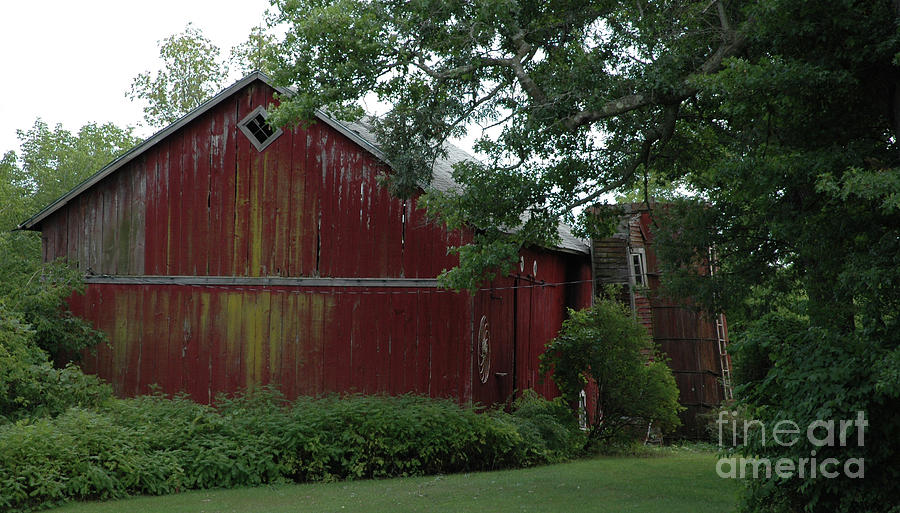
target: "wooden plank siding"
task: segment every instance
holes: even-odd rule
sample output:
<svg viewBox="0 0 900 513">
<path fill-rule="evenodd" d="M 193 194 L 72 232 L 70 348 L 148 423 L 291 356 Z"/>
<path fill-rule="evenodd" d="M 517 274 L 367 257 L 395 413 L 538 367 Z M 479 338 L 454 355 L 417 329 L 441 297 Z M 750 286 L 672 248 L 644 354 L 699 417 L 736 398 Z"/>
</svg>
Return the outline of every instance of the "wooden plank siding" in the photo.
<svg viewBox="0 0 900 513">
<path fill-rule="evenodd" d="M 470 295 L 434 289 L 367 288 L 363 290 L 327 291 L 298 287 L 266 287 L 139 285 L 91 284 L 85 296 L 75 296 L 69 304 L 75 314 L 93 320 L 96 327 L 110 334 L 110 344 L 97 347 L 96 356 L 88 354 L 83 367 L 112 383 L 118 395 L 146 394 L 155 383 L 164 393 L 188 392 L 195 400 L 210 402 L 217 392 L 230 392 L 246 386 L 275 383 L 290 397 L 335 392 L 386 393 L 397 394 L 412 392 L 471 401 L 471 394 L 463 384 L 471 381 L 469 348 Z M 444 313 L 421 320 L 415 312 L 436 307 Z"/>
<path fill-rule="evenodd" d="M 539 371 L 539 357 L 544 351 L 546 344 L 555 337 L 567 316 L 567 308 L 580 309 L 588 307 L 592 300 L 591 270 L 589 260 L 575 256 L 564 256 L 544 250 L 531 248 L 522 251 L 523 266 L 507 278 L 497 279 L 476 294 L 472 336 L 476 336 L 482 316 L 488 320 L 492 355 L 490 376 L 487 383 L 481 383 L 478 378 L 479 369 L 473 352 L 472 366 L 475 401 L 485 404 L 509 401 L 524 390 L 532 389 L 548 398 L 555 397 L 559 393 L 550 376 L 544 376 Z"/>
</svg>

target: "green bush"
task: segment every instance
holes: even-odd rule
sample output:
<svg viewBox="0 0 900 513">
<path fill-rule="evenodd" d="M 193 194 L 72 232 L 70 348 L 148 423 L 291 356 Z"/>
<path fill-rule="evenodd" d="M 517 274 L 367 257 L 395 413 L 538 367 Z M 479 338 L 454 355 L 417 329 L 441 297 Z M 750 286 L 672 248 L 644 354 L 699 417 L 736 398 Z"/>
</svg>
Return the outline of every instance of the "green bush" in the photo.
<svg viewBox="0 0 900 513">
<path fill-rule="evenodd" d="M 217 406 L 198 405 L 181 395 L 171 399 L 159 395 L 109 401 L 95 411 L 73 408 L 56 417 L 22 421 L 0 427 L 0 510 L 28 511 L 74 499 L 102 499 L 134 494 L 165 494 L 187 489 L 246 486 L 293 481 L 298 482 L 414 475 L 519 467 L 562 460 L 574 454 L 578 435 L 569 410 L 560 401 L 547 401 L 528 393 L 516 403 L 513 413 L 489 412 L 481 414 L 448 400 L 413 396 L 334 396 L 317 399 L 302 397 L 290 404 L 274 389 L 263 389 L 217 400 Z"/>
<path fill-rule="evenodd" d="M 783 444 L 751 434 L 747 439 L 738 439 L 735 456 L 765 458 L 774 463 L 783 459 L 793 461 L 798 469 L 803 459 L 815 458 L 820 463 L 830 458 L 836 459 L 836 475 L 832 478 L 780 477 L 776 474 L 747 480 L 749 489 L 742 511 L 782 513 L 789 511 L 868 512 L 896 510 L 900 472 L 896 457 L 900 449 L 900 416 L 896 413 L 900 400 L 900 347 L 895 334 L 885 338 L 862 331 L 840 333 L 797 320 L 795 316 L 778 313 L 750 324 L 741 342 L 762 346 L 772 364 L 762 378 L 748 380 L 735 389 L 742 418 L 755 420 L 771 432 L 781 421 L 790 421 L 798 425 L 801 433 L 795 443 Z M 813 443 L 807 435 L 807 428 L 817 422 L 835 422 L 837 433 L 849 431 L 845 444 L 838 438 L 822 445 Z M 866 424 L 862 444 L 857 437 L 858 424 L 846 429 L 838 422 L 856 419 L 863 413 Z M 864 478 L 847 474 L 844 464 L 853 459 L 864 463 Z M 784 338 L 773 339 L 776 334 Z"/>
<path fill-rule="evenodd" d="M 296 481 L 395 476 L 501 468 L 526 464 L 523 460 L 525 441 L 513 424 L 502 418 L 477 414 L 474 410 L 461 408 L 451 401 L 406 395 L 397 397 L 379 396 L 353 396 L 342 398 L 333 397 L 320 400 L 302 399 L 296 402 L 290 411 L 291 421 L 285 442 L 291 475 Z"/>
<path fill-rule="evenodd" d="M 552 373 L 553 379 L 565 400 L 575 404 L 582 390 L 594 389 L 588 394 L 598 398 L 596 411 L 588 417 L 589 433 L 586 446 L 608 445 L 630 440 L 632 432 L 645 430 L 649 422 L 663 431 L 672 430 L 680 424 L 677 414 L 682 408 L 678 403 L 678 390 L 673 375 L 655 346 L 646 329 L 635 320 L 625 306 L 613 299 L 597 298 L 592 307 L 579 311 L 569 310 L 570 318 L 565 321 L 557 337 L 550 342 L 542 355 L 540 368 L 542 373 Z M 615 290 L 610 290 L 607 295 L 611 298 L 618 295 Z"/>
<path fill-rule="evenodd" d="M 16 420 L 25 417 L 35 417 L 58 414 L 73 406 L 95 407 L 111 396 L 111 389 L 95 376 L 83 374 L 79 368 L 73 365 L 56 368 L 48 361 L 48 355 L 36 345 L 34 330 L 15 312 L 11 312 L 0 300 L 0 422 Z"/>
<path fill-rule="evenodd" d="M 62 260 L 45 264 L 40 261 L 40 238 L 23 232 L 7 233 L 0 232 L 0 299 L 5 300 L 7 309 L 15 312 L 30 325 L 34 333 L 34 343 L 49 354 L 50 360 L 61 366 L 70 359 L 77 359 L 82 349 L 89 348 L 105 341 L 105 335 L 91 326 L 88 322 L 73 315 L 65 301 L 74 293 L 84 293 L 83 272 L 66 265 Z"/>
<path fill-rule="evenodd" d="M 511 419 L 527 442 L 527 446 L 538 449 L 532 457 L 534 463 L 565 461 L 581 450 L 585 443 L 585 434 L 580 428 L 574 411 L 560 396 L 552 400 L 547 400 L 531 390 L 526 390 L 513 404 Z"/>
<path fill-rule="evenodd" d="M 132 430 L 119 425 L 114 417 L 103 412 L 95 412 L 74 407 L 54 419 L 45 418 L 0 426 L 0 509 L 22 511 L 54 505 L 73 499 L 104 499 L 124 496 L 130 493 L 163 493 L 172 491 L 179 480 L 180 472 L 177 454 L 164 450 L 150 451 L 145 441 Z"/>
</svg>

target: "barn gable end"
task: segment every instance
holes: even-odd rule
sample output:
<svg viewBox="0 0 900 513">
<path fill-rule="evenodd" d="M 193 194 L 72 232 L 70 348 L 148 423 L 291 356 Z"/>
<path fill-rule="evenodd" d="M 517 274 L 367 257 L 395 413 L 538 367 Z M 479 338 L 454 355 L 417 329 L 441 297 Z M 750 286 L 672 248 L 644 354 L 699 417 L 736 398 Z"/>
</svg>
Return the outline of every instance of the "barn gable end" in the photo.
<svg viewBox="0 0 900 513">
<path fill-rule="evenodd" d="M 65 257 L 91 275 L 306 277 L 433 277 L 456 262 L 446 254 L 446 244 L 460 244 L 461 238 L 426 222 L 414 200 L 402 201 L 392 197 L 376 183 L 376 177 L 389 169 L 369 152 L 326 123 L 317 123 L 306 130 L 287 130 L 261 153 L 236 126 L 247 114 L 272 102 L 275 90 L 262 81 L 253 81 L 160 141 L 40 221 L 47 259 Z"/>
</svg>

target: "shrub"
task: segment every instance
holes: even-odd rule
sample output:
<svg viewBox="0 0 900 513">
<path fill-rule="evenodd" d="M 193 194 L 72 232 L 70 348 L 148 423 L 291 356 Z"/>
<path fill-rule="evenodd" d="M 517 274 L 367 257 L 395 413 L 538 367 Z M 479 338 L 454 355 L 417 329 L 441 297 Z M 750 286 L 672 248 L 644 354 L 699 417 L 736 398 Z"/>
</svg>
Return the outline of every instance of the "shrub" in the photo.
<svg viewBox="0 0 900 513">
<path fill-rule="evenodd" d="M 83 374 L 77 366 L 69 365 L 60 369 L 52 366 L 46 353 L 35 345 L 35 331 L 16 313 L 9 311 L 0 300 L 0 423 L 27 417 L 59 414 L 71 406 L 93 407 L 98 405 L 111 396 L 111 389 L 97 377 Z"/>
<path fill-rule="evenodd" d="M 218 399 L 217 406 L 200 405 L 181 395 L 170 399 L 160 395 L 108 401 L 94 411 L 74 407 L 55 418 L 25 420 L 0 427 L 0 510 L 27 511 L 73 499 L 112 498 L 136 493 L 161 494 L 187 489 L 246 486 L 291 481 L 297 482 L 399 476 L 518 467 L 565 459 L 574 452 L 571 412 L 560 401 L 547 401 L 528 393 L 518 401 L 513 414 L 496 411 L 482 414 L 448 400 L 413 396 L 333 396 L 317 399 L 302 397 L 289 404 L 275 389 L 265 388 Z"/>
<path fill-rule="evenodd" d="M 759 422 L 770 432 L 782 421 L 791 421 L 800 427 L 800 435 L 795 443 L 783 444 L 751 434 L 746 440 L 739 439 L 735 452 L 744 457 L 765 458 L 774 463 L 782 459 L 792 460 L 799 470 L 801 461 L 813 458 L 820 464 L 832 457 L 837 463 L 834 478 L 782 477 L 776 474 L 747 480 L 749 489 L 742 511 L 766 512 L 803 511 L 853 512 L 896 511 L 900 475 L 897 456 L 900 449 L 900 417 L 896 414 L 900 400 L 900 350 L 895 336 L 886 341 L 877 335 L 860 330 L 855 332 L 836 332 L 800 321 L 795 316 L 778 313 L 750 324 L 741 339 L 764 347 L 772 364 L 761 378 L 747 380 L 735 390 L 742 416 Z M 817 422 L 834 422 L 838 433 L 849 431 L 845 444 L 836 439 L 821 445 L 812 442 L 807 435 L 807 428 Z M 861 411 L 867 423 L 862 442 L 857 437 L 858 424 L 846 429 L 839 421 L 857 419 Z M 845 464 L 853 459 L 863 463 L 864 478 L 847 474 Z M 823 437 L 821 429 L 815 436 Z"/>
<path fill-rule="evenodd" d="M 81 271 L 68 266 L 62 261 L 45 264 L 40 263 L 40 239 L 18 233 L 0 233 L 0 298 L 4 299 L 8 310 L 15 312 L 32 327 L 34 343 L 49 354 L 51 361 L 62 365 L 71 358 L 78 358 L 81 350 L 105 341 L 105 335 L 92 327 L 89 323 L 73 315 L 65 301 L 74 293 L 83 293 L 84 287 Z"/>
<path fill-rule="evenodd" d="M 552 400 L 547 400 L 531 390 L 526 390 L 513 404 L 511 419 L 527 442 L 527 446 L 539 449 L 528 461 L 536 463 L 565 461 L 577 453 L 584 446 L 585 440 L 573 411 L 560 396 Z"/>
<path fill-rule="evenodd" d="M 22 511 L 54 505 L 73 499 L 102 499 L 125 496 L 129 493 L 164 493 L 173 491 L 180 475 L 179 462 L 175 454 L 165 450 L 150 451 L 144 440 L 133 431 L 116 423 L 114 417 L 105 413 L 73 408 L 52 420 L 47 418 L 0 426 L 0 507 L 14 511 Z"/>
<path fill-rule="evenodd" d="M 581 311 L 570 310 L 570 318 L 565 321 L 557 337 L 548 344 L 545 353 L 541 355 L 541 373 L 552 372 L 553 379 L 565 400 L 575 404 L 581 391 L 591 388 L 597 393 L 587 395 L 598 397 L 596 412 L 588 417 L 589 431 L 587 445 L 616 443 L 628 435 L 630 429 L 645 428 L 650 423 L 665 432 L 679 426 L 678 412 L 683 408 L 677 403 L 678 391 L 672 373 L 657 350 L 645 328 L 635 321 L 624 305 L 614 300 L 597 298 L 592 307 Z"/>
<path fill-rule="evenodd" d="M 31 366 L 38 364 L 43 360 L 43 354 L 32 342 L 33 330 L 16 315 L 8 310 L 0 299 L 0 416 L 7 415 L 18 404 L 16 389 L 18 384 L 30 379 L 30 372 Z"/>
<path fill-rule="evenodd" d="M 526 451 L 521 446 L 525 440 L 508 420 L 477 414 L 474 410 L 461 408 L 451 401 L 410 395 L 396 397 L 382 396 L 354 396 L 316 400 L 306 398 L 298 400 L 291 410 L 291 427 L 286 434 L 285 445 L 289 450 L 287 456 L 292 477 L 299 481 L 415 475 L 429 473 L 492 469 L 523 465 L 522 457 Z"/>
</svg>

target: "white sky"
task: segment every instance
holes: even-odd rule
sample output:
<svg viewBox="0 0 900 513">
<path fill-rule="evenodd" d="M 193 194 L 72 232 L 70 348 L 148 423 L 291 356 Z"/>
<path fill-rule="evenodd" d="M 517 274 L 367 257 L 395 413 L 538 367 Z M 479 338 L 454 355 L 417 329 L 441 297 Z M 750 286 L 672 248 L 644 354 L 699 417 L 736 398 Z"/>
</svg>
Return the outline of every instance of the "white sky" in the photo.
<svg viewBox="0 0 900 513">
<path fill-rule="evenodd" d="M 0 154 L 19 149 L 16 129 L 28 130 L 39 116 L 52 127 L 58 123 L 74 133 L 87 122 L 112 122 L 120 126 L 139 125 L 142 121 L 142 104 L 124 97 L 133 79 L 139 73 L 160 68 L 157 41 L 183 30 L 188 22 L 192 22 L 227 56 L 232 47 L 246 40 L 251 28 L 262 23 L 268 0 L 157 0 L 149 2 L 102 0 L 0 0 Z M 142 137 L 149 136 L 152 130 L 141 127 L 136 133 Z"/>
</svg>

